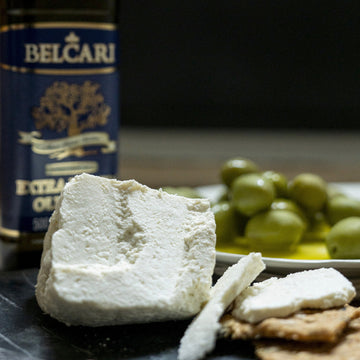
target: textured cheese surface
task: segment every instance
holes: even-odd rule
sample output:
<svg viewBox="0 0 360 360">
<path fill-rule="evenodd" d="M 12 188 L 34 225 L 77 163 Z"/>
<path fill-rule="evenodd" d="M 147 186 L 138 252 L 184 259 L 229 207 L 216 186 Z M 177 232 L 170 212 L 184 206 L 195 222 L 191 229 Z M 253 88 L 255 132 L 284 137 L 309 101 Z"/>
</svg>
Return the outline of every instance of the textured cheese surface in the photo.
<svg viewBox="0 0 360 360">
<path fill-rule="evenodd" d="M 209 297 L 215 260 L 215 221 L 207 200 L 186 198 L 151 189 L 133 180 L 123 181 L 111 180 L 86 174 L 74 177 L 65 187 L 50 221 L 49 229 L 46 235 L 36 290 L 37 301 L 44 312 L 67 324 L 97 326 L 188 318 L 197 313 Z"/>
<path fill-rule="evenodd" d="M 283 278 L 271 278 L 260 283 L 255 284 L 244 291 L 235 299 L 232 315 L 238 319 L 247 321 L 251 323 L 255 323 L 270 317 L 285 317 L 303 308 L 307 308 L 324 309 L 343 305 L 350 302 L 355 296 L 355 290 L 351 282 L 344 277 L 341 273 L 332 268 L 320 268 L 322 269 L 309 270 L 291 274 Z"/>
<path fill-rule="evenodd" d="M 210 299 L 198 316 L 193 321 L 187 329 L 181 341 L 178 356 L 178 360 L 195 360 L 200 359 L 214 348 L 216 343 L 217 334 L 221 327 L 219 320 L 226 309 L 243 290 L 251 284 L 265 267 L 263 262 L 259 253 L 252 253 L 247 256 L 243 257 L 238 263 L 228 268 L 215 284 L 211 291 Z"/>
</svg>

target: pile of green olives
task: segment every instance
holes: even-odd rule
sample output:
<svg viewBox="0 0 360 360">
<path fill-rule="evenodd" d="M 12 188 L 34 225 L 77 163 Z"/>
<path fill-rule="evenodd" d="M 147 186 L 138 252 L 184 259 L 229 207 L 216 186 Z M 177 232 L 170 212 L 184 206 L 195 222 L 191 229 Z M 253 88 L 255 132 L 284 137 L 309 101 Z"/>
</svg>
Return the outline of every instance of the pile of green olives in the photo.
<svg viewBox="0 0 360 360">
<path fill-rule="evenodd" d="M 225 186 L 225 192 L 218 201 L 212 205 L 216 223 L 217 247 L 222 248 L 238 245 L 251 251 L 259 251 L 269 253 L 294 251 L 301 242 L 315 241 L 324 243 L 331 258 L 360 258 L 360 200 L 351 198 L 335 189 L 318 175 L 310 173 L 302 173 L 289 180 L 281 173 L 274 171 L 261 171 L 257 164 L 248 159 L 239 157 L 227 160 L 222 166 L 220 173 L 222 182 Z"/>
</svg>

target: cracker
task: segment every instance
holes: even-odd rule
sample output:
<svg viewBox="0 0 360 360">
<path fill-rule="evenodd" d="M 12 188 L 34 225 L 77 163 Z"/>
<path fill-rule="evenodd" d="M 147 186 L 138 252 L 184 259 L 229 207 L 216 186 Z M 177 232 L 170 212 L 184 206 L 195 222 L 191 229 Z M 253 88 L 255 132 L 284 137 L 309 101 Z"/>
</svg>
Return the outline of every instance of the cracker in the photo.
<svg viewBox="0 0 360 360">
<path fill-rule="evenodd" d="M 261 340 L 255 341 L 255 351 L 257 356 L 262 360 L 356 360 L 360 359 L 360 319 L 356 319 L 351 321 L 338 343 L 309 343 L 279 340 Z"/>
<path fill-rule="evenodd" d="M 222 328 L 221 335 L 234 339 L 238 339 L 279 338 L 307 342 L 321 341 L 322 342 L 333 342 L 337 341 L 351 320 L 360 317 L 360 309 L 347 305 L 341 308 L 322 310 L 304 310 L 285 318 L 269 318 L 264 320 L 257 324 L 252 324 L 238 320 L 230 315 L 225 315 L 221 320 Z"/>
</svg>

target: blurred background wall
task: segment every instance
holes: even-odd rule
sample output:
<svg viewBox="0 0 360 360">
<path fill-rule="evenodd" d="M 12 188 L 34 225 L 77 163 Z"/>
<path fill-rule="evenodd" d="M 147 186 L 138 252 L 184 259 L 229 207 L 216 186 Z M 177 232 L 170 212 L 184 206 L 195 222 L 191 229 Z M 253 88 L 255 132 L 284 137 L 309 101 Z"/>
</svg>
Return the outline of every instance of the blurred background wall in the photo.
<svg viewBox="0 0 360 360">
<path fill-rule="evenodd" d="M 155 126 L 247 128 L 359 129 L 360 111 L 359 99 L 360 95 L 360 1 L 342 0 L 311 1 L 301 0 L 170 0 L 122 0 L 121 28 L 122 36 L 122 126 Z"/>
</svg>

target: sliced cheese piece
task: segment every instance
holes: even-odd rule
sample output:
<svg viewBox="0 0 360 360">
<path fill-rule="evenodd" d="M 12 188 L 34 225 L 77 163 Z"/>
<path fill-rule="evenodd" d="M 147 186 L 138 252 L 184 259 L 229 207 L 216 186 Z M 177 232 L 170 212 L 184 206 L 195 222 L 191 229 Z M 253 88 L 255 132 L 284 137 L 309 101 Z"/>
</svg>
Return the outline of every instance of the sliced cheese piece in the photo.
<svg viewBox="0 0 360 360">
<path fill-rule="evenodd" d="M 64 188 L 51 219 L 49 229 L 46 235 L 36 290 L 36 298 L 43 311 L 66 324 L 96 326 L 157 321 L 188 318 L 198 313 L 209 297 L 215 260 L 215 223 L 208 199 L 189 199 L 146 187 L 133 180 L 119 181 L 84 174 L 74 177 Z"/>
<path fill-rule="evenodd" d="M 228 268 L 214 286 L 211 291 L 210 299 L 198 316 L 193 321 L 187 329 L 181 341 L 178 356 L 178 360 L 195 360 L 200 359 L 206 354 L 214 349 L 216 342 L 217 334 L 221 327 L 219 320 L 225 310 L 242 291 L 251 284 L 265 267 L 263 262 L 259 253 L 252 253 L 247 256 L 240 259 L 238 263 Z"/>
<path fill-rule="evenodd" d="M 236 318 L 252 323 L 259 322 L 270 317 L 285 317 L 301 309 L 306 308 L 325 309 L 343 305 L 349 303 L 355 296 L 356 292 L 351 282 L 347 279 L 338 271 L 332 268 L 320 268 L 322 269 L 310 270 L 290 274 L 283 278 L 271 278 L 262 282 L 254 284 L 239 295 L 235 300 L 232 315 Z"/>
</svg>

